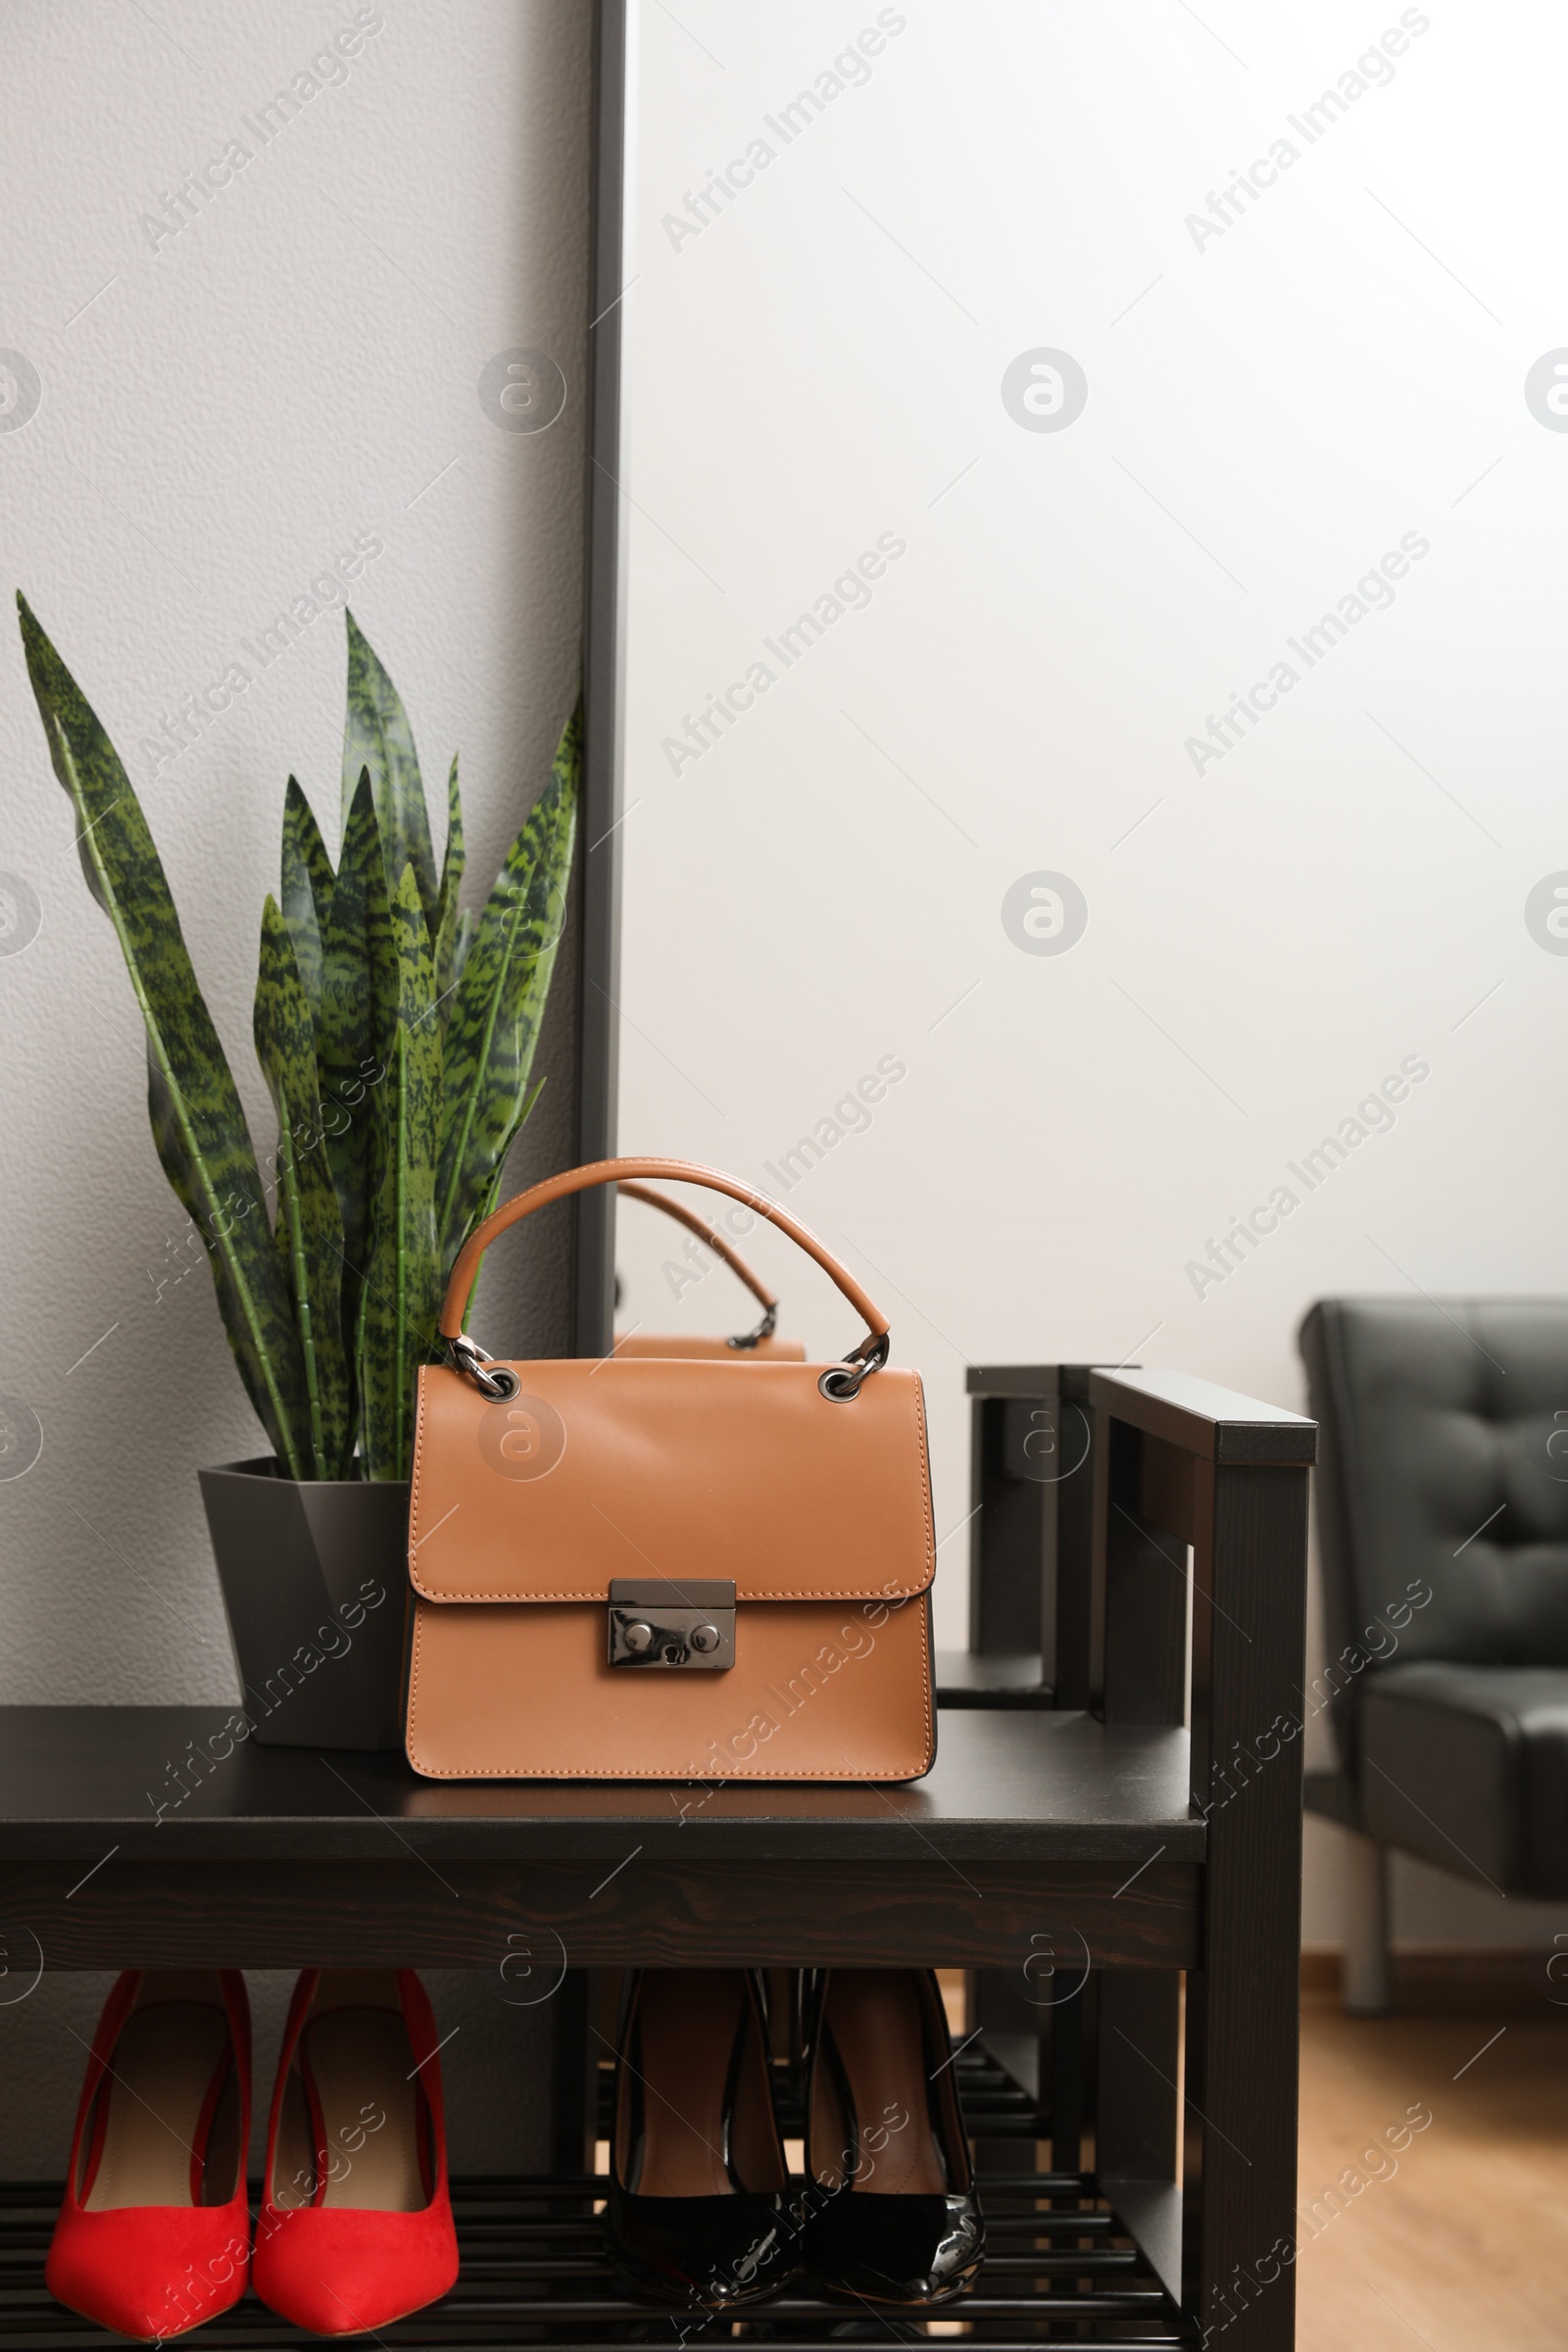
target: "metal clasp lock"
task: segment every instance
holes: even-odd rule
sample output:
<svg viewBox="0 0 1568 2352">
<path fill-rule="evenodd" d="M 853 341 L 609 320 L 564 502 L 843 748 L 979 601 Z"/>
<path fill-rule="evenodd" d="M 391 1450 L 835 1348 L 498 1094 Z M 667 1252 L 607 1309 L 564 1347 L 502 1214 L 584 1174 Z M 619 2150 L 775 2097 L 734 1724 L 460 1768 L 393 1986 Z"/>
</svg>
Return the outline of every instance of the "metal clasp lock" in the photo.
<svg viewBox="0 0 1568 2352">
<path fill-rule="evenodd" d="M 612 1580 L 609 1589 L 609 1664 L 613 1668 L 653 1668 L 723 1671 L 735 1665 L 735 1587 L 733 1581 L 711 1580 L 676 1581 L 641 1578 Z"/>
</svg>

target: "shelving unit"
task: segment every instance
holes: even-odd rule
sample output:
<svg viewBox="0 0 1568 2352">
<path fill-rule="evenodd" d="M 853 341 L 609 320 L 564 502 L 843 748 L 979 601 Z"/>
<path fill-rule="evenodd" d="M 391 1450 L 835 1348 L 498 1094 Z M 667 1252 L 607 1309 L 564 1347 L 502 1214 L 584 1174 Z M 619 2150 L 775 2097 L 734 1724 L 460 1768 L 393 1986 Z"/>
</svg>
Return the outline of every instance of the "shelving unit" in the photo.
<svg viewBox="0 0 1568 2352">
<path fill-rule="evenodd" d="M 1301 1671 L 1310 1423 L 1173 1375 L 1092 1373 L 1083 1382 L 1093 1437 L 1064 1521 L 1088 1532 L 1053 1557 L 1054 1704 L 945 1706 L 935 1772 L 907 1788 L 421 1783 L 394 1756 L 238 1746 L 196 1776 L 225 1709 L 0 1709 L 0 1920 L 13 1972 L 35 1947 L 43 1967 L 366 1965 L 559 1967 L 556 2158 L 549 2180 L 466 2182 L 460 2200 L 466 2274 L 449 2302 L 386 2333 L 419 2345 L 678 2343 L 684 2327 L 623 2293 L 602 2267 L 592 2208 L 599 2071 L 588 2030 L 589 1971 L 634 1965 L 936 1965 L 975 1971 L 984 2031 L 958 2061 L 992 2233 L 979 2292 L 944 2317 L 996 2348 L 1060 2339 L 1128 2346 L 1193 2341 L 1224 2318 L 1234 2352 L 1285 2352 L 1294 2335 L 1289 2268 L 1259 2286 L 1255 2269 L 1294 2226 L 1300 1756 L 1285 1747 L 1204 1817 L 1217 1766 L 1287 1711 Z M 97 2338 L 42 2297 L 40 2271 L 55 2190 L 0 2191 L 0 2346 Z M 743 2329 L 779 2352 L 860 2334 L 922 2336 L 906 2318 L 799 2297 L 758 2307 Z M 202 2332 L 213 2345 L 293 2340 L 252 2303 Z"/>
</svg>

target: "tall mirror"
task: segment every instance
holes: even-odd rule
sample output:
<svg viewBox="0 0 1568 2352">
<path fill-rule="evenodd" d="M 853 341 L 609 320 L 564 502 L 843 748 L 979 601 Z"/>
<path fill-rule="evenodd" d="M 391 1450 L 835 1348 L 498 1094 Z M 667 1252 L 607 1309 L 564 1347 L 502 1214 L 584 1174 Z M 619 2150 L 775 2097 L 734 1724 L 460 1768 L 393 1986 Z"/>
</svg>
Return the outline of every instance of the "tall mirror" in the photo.
<svg viewBox="0 0 1568 2352">
<path fill-rule="evenodd" d="M 1558 668 L 1568 327 L 1540 290 L 1559 283 L 1553 157 L 1566 28 L 1539 7 L 1509 12 L 1532 63 L 1498 82 L 1490 23 L 1407 6 L 1286 16 L 1249 6 L 750 7 L 740 0 L 649 1 L 638 18 L 626 407 L 627 655 L 619 1110 L 620 1147 L 715 1162 L 773 1194 L 840 1252 L 891 1317 L 896 1357 L 924 1371 L 934 1443 L 940 1645 L 965 1640 L 968 1365 L 1071 1360 L 1178 1366 L 1289 1406 L 1304 1399 L 1294 1332 L 1323 1294 L 1541 1291 L 1560 1264 L 1561 1091 L 1549 1083 L 1564 988 Z M 621 1327 L 738 1332 L 752 1302 L 653 1211 L 620 1205 Z M 781 1327 L 826 1357 L 852 1337 L 847 1309 L 777 1234 L 744 1243 L 782 1298 Z"/>
</svg>

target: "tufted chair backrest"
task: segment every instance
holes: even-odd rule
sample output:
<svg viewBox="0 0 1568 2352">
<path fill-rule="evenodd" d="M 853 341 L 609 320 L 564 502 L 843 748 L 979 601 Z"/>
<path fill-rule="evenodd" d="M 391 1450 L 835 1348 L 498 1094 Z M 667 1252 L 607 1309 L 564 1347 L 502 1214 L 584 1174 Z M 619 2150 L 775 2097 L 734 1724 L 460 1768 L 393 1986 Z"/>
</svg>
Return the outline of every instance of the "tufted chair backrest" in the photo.
<svg viewBox="0 0 1568 2352">
<path fill-rule="evenodd" d="M 1568 1665 L 1568 1300 L 1347 1298 L 1323 1300 L 1310 1309 L 1298 1336 L 1321 1435 L 1317 1497 L 1331 1682 L 1342 1725 L 1353 1709 L 1353 1685 L 1397 1659 L 1526 1665 Z"/>
</svg>

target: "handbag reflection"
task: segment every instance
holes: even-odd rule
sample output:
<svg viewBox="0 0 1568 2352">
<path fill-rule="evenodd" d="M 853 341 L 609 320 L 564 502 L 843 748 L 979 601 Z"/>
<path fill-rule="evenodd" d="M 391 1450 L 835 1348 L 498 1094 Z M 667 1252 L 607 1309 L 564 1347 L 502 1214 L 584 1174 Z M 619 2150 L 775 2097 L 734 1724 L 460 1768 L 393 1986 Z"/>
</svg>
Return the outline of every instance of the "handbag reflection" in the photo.
<svg viewBox="0 0 1568 2352">
<path fill-rule="evenodd" d="M 618 1196 L 655 1207 L 682 1225 L 736 1275 L 764 1309 L 756 1328 L 737 1336 L 717 1339 L 699 1335 L 662 1335 L 646 1333 L 638 1326 L 616 1337 L 612 1352 L 619 1356 L 727 1356 L 736 1352 L 744 1362 L 772 1359 L 806 1360 L 803 1343 L 777 1337 L 778 1298 L 715 1228 L 681 1202 L 634 1181 L 622 1179 L 617 1186 Z"/>
<path fill-rule="evenodd" d="M 453 1361 L 419 1371 L 408 1551 L 414 1592 L 406 1685 L 406 1744 L 414 1769 L 431 1778 L 903 1782 L 929 1772 L 936 1751 L 929 1600 L 935 1558 L 923 1396 L 917 1372 L 889 1366 L 888 1325 L 861 1288 L 799 1221 L 734 1178 L 678 1160 L 623 1157 L 566 1171 L 514 1198 L 475 1229 L 454 1266 L 439 1325 Z M 485 1248 L 509 1227 L 558 1200 L 594 1186 L 646 1178 L 699 1184 L 748 1203 L 816 1260 L 866 1324 L 865 1337 L 837 1364 L 723 1358 L 489 1359 L 461 1328 Z"/>
</svg>

